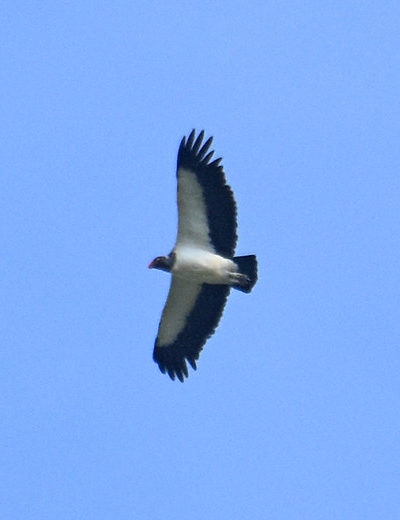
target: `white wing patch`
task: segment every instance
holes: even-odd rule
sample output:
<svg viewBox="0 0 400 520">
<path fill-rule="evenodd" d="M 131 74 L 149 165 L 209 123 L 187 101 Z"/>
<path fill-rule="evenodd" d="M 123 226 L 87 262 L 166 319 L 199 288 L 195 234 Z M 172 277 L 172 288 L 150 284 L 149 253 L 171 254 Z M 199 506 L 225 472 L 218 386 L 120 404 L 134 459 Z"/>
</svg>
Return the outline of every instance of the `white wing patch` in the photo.
<svg viewBox="0 0 400 520">
<path fill-rule="evenodd" d="M 201 290 L 201 284 L 195 283 L 173 276 L 166 304 L 163 311 L 159 327 L 157 342 L 157 346 L 161 347 L 169 345 L 173 343 L 186 324 L 186 319 L 193 309 L 197 298 Z"/>
<path fill-rule="evenodd" d="M 192 171 L 183 168 L 179 168 L 178 173 L 178 201 L 179 217 L 178 232 L 176 246 L 192 244 L 199 248 L 212 252 L 215 252 L 209 237 L 209 227 L 207 215 L 207 210 L 202 189 L 195 175 Z"/>
</svg>

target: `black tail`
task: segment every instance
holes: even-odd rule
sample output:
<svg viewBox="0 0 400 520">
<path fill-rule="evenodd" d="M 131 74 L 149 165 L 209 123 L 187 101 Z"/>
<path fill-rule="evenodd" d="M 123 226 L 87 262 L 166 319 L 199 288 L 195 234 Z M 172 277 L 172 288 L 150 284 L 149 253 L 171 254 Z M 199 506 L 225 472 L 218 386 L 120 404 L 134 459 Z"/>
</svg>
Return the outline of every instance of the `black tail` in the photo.
<svg viewBox="0 0 400 520">
<path fill-rule="evenodd" d="M 237 289 L 246 293 L 250 293 L 257 280 L 257 260 L 255 255 L 249 255 L 245 256 L 234 257 L 233 260 L 239 269 L 239 273 L 244 275 L 242 280 L 237 284 L 232 286 Z"/>
</svg>

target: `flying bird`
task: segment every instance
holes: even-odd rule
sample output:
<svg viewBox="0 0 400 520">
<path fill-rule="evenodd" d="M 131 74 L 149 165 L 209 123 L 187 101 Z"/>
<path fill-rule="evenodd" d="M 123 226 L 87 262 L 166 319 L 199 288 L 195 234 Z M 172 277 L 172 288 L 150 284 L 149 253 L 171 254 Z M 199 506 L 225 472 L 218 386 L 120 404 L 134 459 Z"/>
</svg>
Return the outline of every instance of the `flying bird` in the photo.
<svg viewBox="0 0 400 520">
<path fill-rule="evenodd" d="M 196 137 L 194 129 L 188 138 L 184 137 L 180 144 L 177 161 L 177 175 L 178 229 L 176 243 L 169 255 L 156 257 L 148 267 L 173 273 L 167 300 L 161 318 L 152 357 L 163 373 L 167 373 L 173 380 L 176 376 L 182 383 L 188 375 L 187 360 L 194 370 L 199 355 L 208 338 L 214 333 L 222 315 L 231 287 L 249 294 L 257 280 L 257 261 L 255 255 L 234 256 L 237 239 L 237 210 L 232 190 L 226 181 L 220 158 L 211 161 L 214 152 L 209 150 L 214 138 L 210 137 L 203 145 L 204 130 Z"/>
</svg>

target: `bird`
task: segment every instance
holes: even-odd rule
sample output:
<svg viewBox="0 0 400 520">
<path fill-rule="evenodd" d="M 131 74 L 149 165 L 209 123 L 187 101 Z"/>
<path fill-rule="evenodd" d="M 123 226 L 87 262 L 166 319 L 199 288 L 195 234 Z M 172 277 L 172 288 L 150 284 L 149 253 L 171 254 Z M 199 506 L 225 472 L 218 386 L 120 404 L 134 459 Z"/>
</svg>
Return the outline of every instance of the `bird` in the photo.
<svg viewBox="0 0 400 520">
<path fill-rule="evenodd" d="M 170 287 L 166 303 L 163 310 L 153 351 L 153 358 L 163 374 L 167 373 L 173 381 L 176 377 L 182 382 L 189 376 L 187 362 L 196 371 L 196 362 L 206 342 L 214 333 L 220 321 L 231 287 L 247 294 L 251 292 L 258 278 L 256 255 L 234 256 L 237 240 L 237 207 L 231 187 L 227 184 L 221 157 L 211 161 L 215 151 L 209 151 L 214 137 L 210 137 L 204 142 L 204 129 L 196 136 L 196 131 L 192 130 L 188 137 L 183 137 L 179 147 L 177 161 L 177 184 L 178 228 L 176 242 L 169 255 L 156 257 L 149 265 L 149 269 L 158 269 L 172 274 Z"/>
</svg>

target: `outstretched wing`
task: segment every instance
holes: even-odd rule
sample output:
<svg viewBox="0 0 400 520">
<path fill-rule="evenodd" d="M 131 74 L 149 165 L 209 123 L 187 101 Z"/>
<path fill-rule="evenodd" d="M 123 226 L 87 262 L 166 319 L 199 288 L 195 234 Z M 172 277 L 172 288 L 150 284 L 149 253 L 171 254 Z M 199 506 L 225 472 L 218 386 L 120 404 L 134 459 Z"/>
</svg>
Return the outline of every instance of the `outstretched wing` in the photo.
<svg viewBox="0 0 400 520">
<path fill-rule="evenodd" d="M 230 286 L 192 283 L 174 276 L 172 280 L 167 300 L 161 319 L 153 353 L 153 360 L 158 363 L 161 372 L 166 373 L 174 380 L 176 375 L 182 383 L 185 376 L 189 377 L 186 361 L 196 370 L 196 362 L 206 341 L 214 332 L 220 320 L 230 290 Z"/>
<path fill-rule="evenodd" d="M 176 246 L 190 244 L 219 254 L 225 257 L 232 258 L 235 250 L 237 238 L 236 206 L 232 190 L 226 181 L 220 158 L 210 162 L 213 152 L 208 152 L 213 140 L 211 136 L 203 145 L 204 130 L 196 138 L 194 129 L 187 139 L 183 138 L 179 148 L 177 164 L 178 196 L 178 207 L 179 215 L 178 232 Z"/>
</svg>

